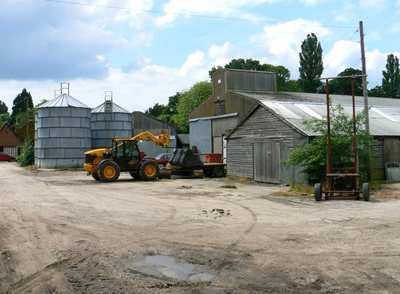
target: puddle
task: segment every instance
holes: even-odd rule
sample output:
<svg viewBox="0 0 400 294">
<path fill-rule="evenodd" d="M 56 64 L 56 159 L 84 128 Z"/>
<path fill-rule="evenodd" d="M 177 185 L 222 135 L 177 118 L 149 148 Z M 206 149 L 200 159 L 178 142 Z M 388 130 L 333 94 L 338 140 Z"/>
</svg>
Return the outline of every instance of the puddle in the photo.
<svg viewBox="0 0 400 294">
<path fill-rule="evenodd" d="M 170 279 L 178 281 L 184 281 L 192 283 L 213 281 L 217 276 L 217 272 L 207 266 L 188 263 L 183 263 L 177 262 L 172 256 L 158 255 L 152 256 L 143 256 L 131 258 L 125 261 L 128 268 L 146 274 L 159 278 L 166 279 Z"/>
</svg>

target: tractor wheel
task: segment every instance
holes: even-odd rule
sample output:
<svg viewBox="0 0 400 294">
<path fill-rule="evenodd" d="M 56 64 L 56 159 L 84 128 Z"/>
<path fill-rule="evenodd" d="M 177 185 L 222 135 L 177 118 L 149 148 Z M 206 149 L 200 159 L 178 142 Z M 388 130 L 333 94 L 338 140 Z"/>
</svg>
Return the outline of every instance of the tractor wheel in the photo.
<svg viewBox="0 0 400 294">
<path fill-rule="evenodd" d="M 214 167 L 212 172 L 215 177 L 223 177 L 224 175 L 224 167 L 222 166 L 218 166 Z"/>
<path fill-rule="evenodd" d="M 91 174 L 94 179 L 98 181 L 101 181 L 97 172 L 92 172 L 92 174 Z"/>
<path fill-rule="evenodd" d="M 150 161 L 144 161 L 141 165 L 139 169 L 139 173 L 142 179 L 146 181 L 152 181 L 156 179 L 158 177 L 159 173 L 159 167 L 157 163 L 153 161 L 149 160 Z"/>
<path fill-rule="evenodd" d="M 370 196 L 369 185 L 368 183 L 363 183 L 362 190 L 363 197 L 364 201 L 368 201 L 370 200 Z"/>
<path fill-rule="evenodd" d="M 98 170 L 98 175 L 101 181 L 106 182 L 112 182 L 116 181 L 119 177 L 120 173 L 120 169 L 118 165 L 113 161 L 110 160 L 103 162 L 100 166 Z"/>
<path fill-rule="evenodd" d="M 321 185 L 322 184 L 319 183 L 315 184 L 314 189 L 314 197 L 316 201 L 321 201 L 322 197 L 322 192 Z"/>
</svg>

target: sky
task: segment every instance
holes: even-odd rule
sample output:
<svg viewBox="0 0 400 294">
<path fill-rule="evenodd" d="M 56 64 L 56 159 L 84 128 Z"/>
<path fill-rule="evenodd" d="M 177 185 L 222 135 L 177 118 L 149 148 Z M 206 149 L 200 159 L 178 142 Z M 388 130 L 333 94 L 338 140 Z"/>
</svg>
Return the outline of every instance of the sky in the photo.
<svg viewBox="0 0 400 294">
<path fill-rule="evenodd" d="M 69 82 L 70 95 L 92 108 L 104 103 L 107 91 L 112 91 L 113 101 L 129 111 L 144 111 L 157 103 L 167 105 L 169 97 L 188 89 L 198 82 L 210 80 L 209 71 L 214 66 L 222 66 L 237 58 L 249 58 L 273 65 L 282 65 L 290 70 L 292 80 L 299 77 L 299 56 L 302 41 L 312 32 L 319 38 L 323 51 L 324 72 L 321 77 L 332 77 L 349 67 L 361 69 L 361 58 L 359 22 L 363 21 L 366 60 L 369 88 L 380 85 L 387 55 L 393 53 L 400 58 L 400 0 L 286 0 L 110 0 L 0 0 L 0 98 L 11 110 L 15 97 L 25 88 L 31 93 L 35 105 L 44 99 L 51 100 L 61 87 L 61 82 Z"/>
</svg>

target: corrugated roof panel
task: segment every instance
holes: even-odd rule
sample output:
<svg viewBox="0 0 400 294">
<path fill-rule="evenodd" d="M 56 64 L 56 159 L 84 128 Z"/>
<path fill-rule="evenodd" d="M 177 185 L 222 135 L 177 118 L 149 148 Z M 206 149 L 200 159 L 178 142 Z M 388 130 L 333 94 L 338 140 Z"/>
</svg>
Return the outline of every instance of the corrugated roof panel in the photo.
<svg viewBox="0 0 400 294">
<path fill-rule="evenodd" d="M 71 96 L 65 93 L 64 93 L 45 103 L 39 106 L 38 108 L 57 107 L 69 107 L 86 108 L 90 108 L 90 107 Z"/>
<path fill-rule="evenodd" d="M 314 118 L 320 119 L 324 118 L 322 116 L 307 106 L 308 105 L 302 104 L 293 104 L 297 107 L 303 111 L 307 114 Z"/>
<path fill-rule="evenodd" d="M 262 100 L 261 103 L 273 111 L 303 133 L 309 136 L 315 136 L 319 134 L 305 129 L 304 121 L 308 120 L 312 117 L 326 117 L 326 105 L 319 103 L 278 102 L 274 101 Z M 370 131 L 373 136 L 400 136 L 400 107 L 372 107 L 369 118 L 370 124 Z M 342 105 L 346 114 L 352 116 L 353 111 L 351 105 Z M 356 113 L 363 111 L 364 107 L 360 105 L 355 108 Z"/>
<path fill-rule="evenodd" d="M 399 122 L 399 120 L 391 115 L 387 113 L 384 112 L 384 109 L 383 111 L 374 107 L 372 107 L 371 110 L 372 111 L 376 113 L 393 122 Z"/>
<path fill-rule="evenodd" d="M 290 110 L 286 107 L 286 104 L 273 102 L 269 101 L 262 101 L 262 103 L 273 110 L 278 114 L 286 118 L 301 119 L 302 119 L 302 117 L 297 115 L 297 114 Z"/>
</svg>

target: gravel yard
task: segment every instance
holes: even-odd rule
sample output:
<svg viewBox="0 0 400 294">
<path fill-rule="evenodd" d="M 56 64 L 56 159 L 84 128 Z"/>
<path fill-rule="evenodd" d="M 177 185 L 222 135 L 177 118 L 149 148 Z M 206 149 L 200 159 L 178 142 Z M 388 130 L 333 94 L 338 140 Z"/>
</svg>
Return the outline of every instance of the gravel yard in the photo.
<svg viewBox="0 0 400 294">
<path fill-rule="evenodd" d="M 226 179 L 181 178 L 165 179 L 152 182 L 137 181 L 124 173 L 116 183 L 103 183 L 95 181 L 81 170 L 27 170 L 19 167 L 17 163 L 0 162 L 0 196 L 0 293 L 202 293 L 206 294 L 225 293 L 400 293 L 400 205 L 398 185 L 391 185 L 371 195 L 371 201 L 322 201 L 318 203 L 308 196 L 276 196 L 277 192 L 287 190 L 287 187 L 234 181 Z"/>
</svg>

